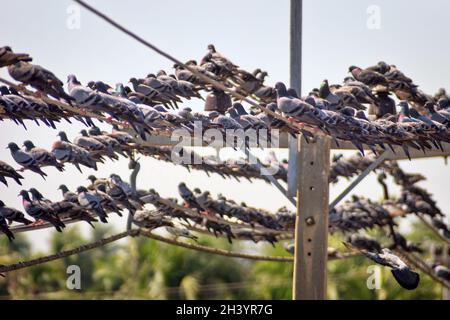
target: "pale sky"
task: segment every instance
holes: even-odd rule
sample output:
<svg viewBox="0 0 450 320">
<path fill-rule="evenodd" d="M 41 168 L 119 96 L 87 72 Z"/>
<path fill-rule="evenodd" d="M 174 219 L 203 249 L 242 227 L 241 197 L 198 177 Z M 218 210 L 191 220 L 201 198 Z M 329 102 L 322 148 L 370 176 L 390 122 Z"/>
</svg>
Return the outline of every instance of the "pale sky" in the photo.
<svg viewBox="0 0 450 320">
<path fill-rule="evenodd" d="M 382 60 L 395 64 L 416 82 L 426 92 L 433 93 L 440 87 L 450 88 L 450 63 L 448 59 L 450 44 L 444 36 L 450 29 L 449 13 L 450 2 L 443 0 L 427 1 L 359 1 L 304 0 L 303 68 L 303 92 L 318 86 L 325 77 L 332 83 L 340 82 L 347 74 L 348 65 L 368 66 Z M 173 1 L 115 1 L 97 0 L 88 2 L 151 42 L 182 60 L 199 59 L 205 54 L 207 44 L 214 43 L 217 49 L 243 68 L 250 70 L 260 67 L 269 72 L 268 83 L 289 80 L 289 1 L 264 1 L 258 0 L 236 1 Z M 118 82 L 127 82 L 130 77 L 141 77 L 161 69 L 170 70 L 172 63 L 116 30 L 90 13 L 81 9 L 80 29 L 69 29 L 67 25 L 74 3 L 68 0 L 52 0 L 30 1 L 17 0 L 2 3 L 2 18 L 0 22 L 1 45 L 9 45 L 16 51 L 27 52 L 33 56 L 33 62 L 49 69 L 65 82 L 68 74 L 75 74 L 84 84 L 90 80 L 101 80 L 113 85 Z M 142 159 L 142 169 L 138 179 L 138 186 L 145 189 L 156 188 L 162 196 L 177 196 L 177 183 L 184 181 L 190 186 L 210 190 L 214 195 L 219 192 L 238 201 L 244 201 L 254 206 L 273 210 L 289 204 L 277 190 L 264 182 L 238 183 L 214 175 L 210 178 L 201 172 L 188 173 L 185 169 L 150 159 Z M 34 173 L 25 173 L 24 188 L 36 187 L 52 200 L 61 199 L 56 187 L 64 181 L 71 189 L 86 183 L 85 177 L 92 173 L 102 177 L 114 172 L 128 178 L 127 160 L 99 165 L 99 172 L 84 170 L 83 176 L 69 164 L 63 174 L 51 168 L 43 169 L 49 174 L 46 181 Z M 450 209 L 448 184 L 450 172 L 443 159 L 401 161 L 402 167 L 409 171 L 422 173 L 429 179 L 421 185 L 431 192 L 445 213 Z M 30 139 L 38 145 L 49 149 L 58 131 L 28 123 L 28 132 L 6 120 L 0 124 L 0 158 L 16 167 L 8 151 L 4 149 L 10 140 L 20 144 L 26 139 Z M 18 193 L 21 189 L 11 181 L 10 187 L 0 186 L 0 198 L 9 205 L 22 209 Z M 355 189 L 355 193 L 378 199 L 381 195 L 381 189 L 375 182 L 374 176 L 370 176 Z M 380 13 L 380 29 L 368 29 L 367 22 L 369 15 L 366 9 L 376 5 Z M 29 233 L 38 248 L 44 248 L 49 230 Z M 70 138 L 74 138 L 82 127 L 78 124 L 70 127 L 63 123 L 57 128 L 66 130 Z M 345 181 L 331 188 L 330 199 L 334 198 L 349 183 Z M 114 219 L 117 229 L 123 227 L 125 219 Z M 185 104 L 198 109 L 202 107 L 199 102 Z M 9 79 L 5 67 L 0 75 Z M 286 157 L 287 151 L 282 150 L 279 157 Z"/>
</svg>

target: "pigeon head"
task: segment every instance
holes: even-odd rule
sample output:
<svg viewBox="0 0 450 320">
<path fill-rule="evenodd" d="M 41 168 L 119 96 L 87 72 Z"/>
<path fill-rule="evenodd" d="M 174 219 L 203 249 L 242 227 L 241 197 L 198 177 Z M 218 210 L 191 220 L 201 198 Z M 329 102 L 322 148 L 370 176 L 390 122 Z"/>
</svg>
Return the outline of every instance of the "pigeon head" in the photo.
<svg viewBox="0 0 450 320">
<path fill-rule="evenodd" d="M 344 107 L 340 112 L 344 115 L 352 117 L 355 116 L 355 109 L 348 107 Z"/>
<path fill-rule="evenodd" d="M 238 114 L 240 115 L 244 115 L 248 114 L 241 103 L 239 102 L 235 102 L 234 104 L 233 102 L 232 108 L 237 111 Z"/>
<path fill-rule="evenodd" d="M 9 148 L 11 152 L 15 152 L 15 151 L 19 150 L 19 148 L 17 144 L 13 142 L 10 142 L 7 147 L 8 150 Z"/>
<path fill-rule="evenodd" d="M 215 53 L 216 51 L 215 46 L 212 44 L 208 44 L 207 48 L 210 52 Z"/>
<path fill-rule="evenodd" d="M 79 186 L 77 189 L 77 193 L 81 193 L 86 192 L 88 191 L 86 187 L 82 186 Z"/>
<path fill-rule="evenodd" d="M 69 142 L 67 135 L 64 131 L 59 131 L 61 132 L 58 132 L 57 136 L 59 136 L 62 142 L 63 141 Z"/>
<path fill-rule="evenodd" d="M 130 83 L 135 87 L 136 87 L 140 84 L 138 80 L 139 79 L 132 77 L 134 78 L 130 78 L 129 80 L 129 84 Z"/>
<path fill-rule="evenodd" d="M 3 201 L 1 199 L 0 201 L 0 207 L 4 207 L 5 205 Z"/>
<path fill-rule="evenodd" d="M 344 82 L 346 83 L 347 82 L 355 81 L 355 80 L 352 76 L 348 76 L 344 78 Z"/>
<path fill-rule="evenodd" d="M 277 104 L 274 102 L 272 102 L 267 105 L 267 109 L 271 110 L 272 112 L 276 112 L 276 111 L 278 108 Z"/>
<path fill-rule="evenodd" d="M 4 86 L 0 86 L 0 92 L 2 95 L 6 95 L 10 94 L 10 92 L 8 88 L 9 87 L 7 87 L 3 85 Z"/>
<path fill-rule="evenodd" d="M 21 190 L 19 194 L 20 197 L 21 195 L 23 199 L 26 200 L 30 201 L 29 195 L 27 191 L 25 190 Z"/>
<path fill-rule="evenodd" d="M 96 81 L 94 84 L 94 89 L 100 92 L 104 93 L 108 93 L 108 89 L 112 88 L 107 84 L 101 81 Z"/>
<path fill-rule="evenodd" d="M 152 73 L 148 73 L 150 74 L 147 74 L 146 78 L 156 78 L 155 74 Z"/>
<path fill-rule="evenodd" d="M 78 80 L 75 75 L 71 74 L 72 75 L 68 75 L 67 80 L 68 78 L 67 82 L 70 83 L 78 85 L 82 85 L 81 84 Z"/>
<path fill-rule="evenodd" d="M 65 184 L 61 184 L 58 188 L 58 190 L 61 190 L 63 192 L 67 192 L 69 191 L 66 185 Z"/>
<path fill-rule="evenodd" d="M 167 74 L 164 70 L 160 70 L 157 72 L 157 76 L 160 76 L 167 75 Z"/>
<path fill-rule="evenodd" d="M 87 131 L 85 129 L 81 129 L 83 130 L 79 130 L 81 131 L 79 132 L 82 136 L 87 137 L 88 135 Z"/>
<path fill-rule="evenodd" d="M 44 198 L 42 194 L 36 189 L 35 188 L 31 188 L 28 190 L 31 195 L 32 195 L 35 200 L 42 200 Z"/>
<path fill-rule="evenodd" d="M 202 191 L 198 188 L 194 188 L 193 191 L 195 193 L 200 194 L 201 192 Z"/>
<path fill-rule="evenodd" d="M 361 69 L 361 68 L 352 65 L 352 66 L 349 67 L 348 71 L 353 74 L 355 70 L 357 72 L 362 70 Z"/>
<path fill-rule="evenodd" d="M 28 140 L 27 140 L 23 142 L 23 146 L 25 147 L 26 151 L 29 151 L 33 149 L 34 147 L 35 149 L 35 146 L 32 141 Z"/>
<path fill-rule="evenodd" d="M 120 176 L 116 174 L 112 174 L 111 173 L 110 178 L 113 182 L 121 182 L 122 180 Z"/>
<path fill-rule="evenodd" d="M 239 118 L 239 115 L 237 111 L 234 107 L 230 107 L 232 108 L 227 109 L 226 113 L 228 113 L 229 114 L 231 118 L 236 119 L 234 118 Z"/>
<path fill-rule="evenodd" d="M 94 183 L 97 179 L 94 175 L 90 175 L 86 178 L 90 181 L 92 182 L 90 183 Z"/>
<path fill-rule="evenodd" d="M 305 102 L 315 107 L 316 105 L 316 101 L 314 96 L 312 95 L 310 95 L 305 98 Z"/>
<path fill-rule="evenodd" d="M 106 193 L 106 186 L 104 185 L 100 185 L 96 188 L 100 191 Z"/>
<path fill-rule="evenodd" d="M 91 127 L 89 130 L 89 134 L 92 135 L 101 135 L 101 130 L 97 127 Z"/>
<path fill-rule="evenodd" d="M 277 82 L 275 85 L 275 87 L 278 97 L 285 97 L 287 94 L 287 90 L 285 84 L 281 82 Z"/>
<path fill-rule="evenodd" d="M 95 82 L 94 81 L 90 81 L 87 83 L 87 87 L 88 87 L 94 90 L 95 88 Z"/>
<path fill-rule="evenodd" d="M 180 182 L 182 183 L 179 183 L 178 187 L 186 187 L 186 184 L 184 182 Z"/>
</svg>

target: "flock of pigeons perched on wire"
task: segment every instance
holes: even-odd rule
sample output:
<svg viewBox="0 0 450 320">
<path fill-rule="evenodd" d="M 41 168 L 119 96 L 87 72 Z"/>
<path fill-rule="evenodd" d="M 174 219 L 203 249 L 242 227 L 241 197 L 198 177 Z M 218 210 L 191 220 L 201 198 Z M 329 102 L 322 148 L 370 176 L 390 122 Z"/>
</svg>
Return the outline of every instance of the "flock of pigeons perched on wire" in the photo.
<svg viewBox="0 0 450 320">
<path fill-rule="evenodd" d="M 350 141 L 363 155 L 333 159 L 329 181 L 333 183 L 340 177 L 350 178 L 367 168 L 374 160 L 364 155 L 363 144 L 376 153 L 399 145 L 410 158 L 409 148 L 425 151 L 434 148 L 443 150 L 442 142 L 450 142 L 450 98 L 442 88 L 435 96 L 427 95 L 395 66 L 381 62 L 365 69 L 353 66 L 349 68 L 350 76 L 341 84 L 329 84 L 325 79 L 319 89 L 313 89 L 306 97 L 302 97 L 279 81 L 274 88 L 263 83 L 268 73 L 259 69 L 251 73 L 240 68 L 209 44 L 208 52 L 199 63 L 192 59 L 183 65 L 176 64 L 174 75 L 161 70 L 142 79 L 129 78 L 130 87 L 119 83 L 113 87 L 101 81 L 91 81 L 84 87 L 73 74 L 68 76 L 66 92 L 62 81 L 47 69 L 31 63 L 32 58 L 28 54 L 14 53 L 9 46 L 0 48 L 0 67 L 7 67 L 10 76 L 21 84 L 0 87 L 0 120 L 9 119 L 26 128 L 25 120 L 55 128 L 63 120 L 71 124 L 74 119 L 86 126 L 72 142 L 62 130 L 49 150 L 37 146 L 30 140 L 24 141 L 21 149 L 14 141 L 8 144 L 13 160 L 22 167 L 18 170 L 0 160 L 0 182 L 8 186 L 8 178 L 22 186 L 21 171 L 30 170 L 46 178 L 43 167 L 52 166 L 63 172 L 66 163 L 71 163 L 82 173 L 81 166 L 97 170 L 97 164 L 123 156 L 133 161 L 136 152 L 170 162 L 170 148 L 145 146 L 138 141 L 150 135 L 182 128 L 192 132 L 201 123 L 201 129 L 243 129 L 279 129 L 293 134 L 302 133 L 307 141 L 316 134 L 330 135 L 338 145 L 340 140 Z M 0 200 L 0 230 L 11 240 L 15 237 L 9 226 L 13 222 L 26 225 L 48 223 L 61 232 L 67 222 L 81 220 L 92 225 L 99 220 L 105 224 L 110 213 L 121 215 L 124 209 L 133 213 L 133 221 L 137 226 L 150 229 L 164 227 L 172 236 L 198 239 L 192 231 L 226 237 L 230 243 L 235 239 L 275 242 L 292 238 L 296 215 L 283 207 L 275 214 L 236 202 L 221 195 L 214 197 L 207 191 L 191 190 L 182 182 L 178 187 L 183 203 L 179 204 L 176 198 L 163 198 L 154 190 L 134 190 L 117 175 L 113 174 L 108 179 L 89 176 L 90 185 L 78 187 L 73 193 L 64 185 L 59 186 L 64 199 L 57 201 L 48 200 L 35 188 L 20 191 L 24 212 L 7 206 Z M 431 221 L 431 225 L 444 239 L 450 239 L 450 233 L 442 214 L 429 193 L 415 184 L 424 177 L 404 173 L 394 161 L 382 166 L 378 181 L 384 186 L 385 200 L 379 203 L 357 196 L 330 211 L 330 231 L 348 234 L 348 246 L 359 251 L 377 263 L 390 267 L 395 278 L 403 288 L 412 289 L 417 287 L 420 277 L 394 252 L 398 249 L 410 253 L 420 253 L 423 249 L 405 239 L 396 229 L 393 217 L 414 214 Z M 218 173 L 225 177 L 263 178 L 258 167 L 245 163 L 219 163 L 211 158 L 198 164 L 190 164 L 185 167 Z M 386 247 L 361 232 L 374 227 L 388 228 L 393 243 Z M 384 180 L 389 173 L 402 188 L 400 198 L 390 199 Z M 195 112 L 189 107 L 180 107 L 184 100 L 203 99 L 201 91 L 207 92 L 204 112 Z M 287 181 L 287 163 L 273 158 L 264 165 L 278 167 L 275 178 Z M 441 265 L 432 266 L 437 276 L 449 282 L 450 271 Z M 197 72 L 225 85 L 229 92 L 222 91 L 196 75 Z M 240 102 L 244 97 L 254 99 L 261 106 L 247 111 Z M 100 131 L 92 119 L 109 122 L 113 127 L 111 132 Z M 398 113 L 392 94 L 400 100 Z M 27 91 L 26 86 L 34 88 L 35 92 Z M 367 107 L 371 116 L 363 112 Z"/>
<path fill-rule="evenodd" d="M 382 62 L 364 69 L 352 65 L 349 69 L 351 76 L 345 78 L 344 83 L 329 85 L 325 79 L 319 89 L 313 89 L 305 98 L 298 97 L 297 93 L 279 81 L 274 88 L 263 84 L 267 73 L 258 69 L 251 73 L 240 68 L 216 50 L 213 45 L 209 45 L 207 55 L 198 63 L 193 59 L 182 65 L 175 65 L 175 74 L 168 74 L 163 70 L 140 79 L 130 78 L 131 88 L 120 83 L 114 88 L 101 81 L 91 81 L 84 87 L 73 74 L 68 76 L 68 93 L 64 91 L 63 82 L 47 69 L 31 63 L 29 55 L 13 53 L 9 47 L 0 48 L 0 66 L 7 66 L 10 76 L 22 84 L 17 87 L 1 87 L 0 105 L 3 110 L 3 116 L 25 126 L 24 120 L 40 121 L 55 128 L 55 122 L 72 117 L 90 126 L 94 125 L 89 115 L 106 116 L 106 121 L 117 121 L 132 128 L 143 139 L 152 132 L 167 131 L 182 128 L 192 131 L 200 122 L 202 130 L 213 129 L 282 129 L 293 133 L 302 132 L 307 140 L 319 131 L 333 137 L 338 145 L 340 140 L 350 141 L 364 154 L 364 144 L 376 153 L 389 147 L 395 152 L 394 146 L 400 146 L 409 158 L 409 149 L 426 150 L 434 148 L 443 149 L 442 142 L 450 142 L 450 99 L 443 88 L 434 97 L 421 91 L 416 84 L 395 66 Z M 261 110 L 252 110 L 249 114 L 238 100 L 202 80 L 192 70 L 228 86 L 230 92 L 239 96 L 253 98 L 261 104 Z M 194 112 L 188 106 L 172 112 L 170 108 L 178 108 L 183 99 L 201 98 L 200 91 L 208 92 L 204 112 Z M 60 103 L 39 99 L 44 95 L 49 95 L 74 107 L 69 109 L 61 107 Z M 38 91 L 34 94 L 17 92 L 29 85 Z M 371 119 L 363 112 L 368 107 L 374 112 L 376 119 Z M 393 94 L 400 100 L 398 113 L 393 99 L 388 96 Z"/>
</svg>

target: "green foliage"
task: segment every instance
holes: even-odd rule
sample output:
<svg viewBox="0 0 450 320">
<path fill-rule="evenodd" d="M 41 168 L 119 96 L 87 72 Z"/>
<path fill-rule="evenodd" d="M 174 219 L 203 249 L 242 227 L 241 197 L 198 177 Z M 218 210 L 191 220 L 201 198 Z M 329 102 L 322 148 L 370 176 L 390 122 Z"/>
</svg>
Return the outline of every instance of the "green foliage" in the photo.
<svg viewBox="0 0 450 320">
<path fill-rule="evenodd" d="M 0 296 L 4 298 L 67 299 L 255 299 L 291 299 L 292 263 L 286 263 L 243 260 L 194 251 L 141 237 L 122 240 L 105 246 L 49 263 L 8 273 L 5 278 L 0 278 Z M 377 290 L 368 290 L 366 282 L 370 275 L 367 270 L 373 263 L 363 257 L 355 257 L 343 260 L 330 261 L 328 265 L 328 299 L 441 299 L 441 287 L 430 279 L 427 275 L 421 274 L 421 284 L 417 290 L 409 291 L 400 288 L 387 268 L 381 268 L 381 288 Z M 115 232 L 99 225 L 88 236 L 82 235 L 76 226 L 70 226 L 63 234 L 52 232 L 49 247 L 51 253 L 69 249 L 91 241 L 98 240 Z M 48 254 L 33 252 L 27 238 L 19 234 L 14 242 L 10 243 L 4 237 L 0 237 L 0 264 L 8 264 Z M 250 242 L 243 242 L 230 245 L 226 240 L 203 236 L 199 243 L 203 245 L 237 251 L 249 251 L 269 255 L 285 256 L 289 255 L 280 244 L 275 247 L 266 244 L 255 246 Z M 81 290 L 70 290 L 66 288 L 66 270 L 69 265 L 78 265 L 81 270 Z M 419 223 L 412 222 L 410 233 L 406 235 L 409 240 L 416 241 L 424 239 L 429 243 L 437 238 Z M 334 235 L 329 238 L 330 246 L 344 251 L 343 236 Z M 372 236 L 380 236 L 381 232 L 374 231 Z M 425 254 L 424 259 L 431 258 Z"/>
</svg>

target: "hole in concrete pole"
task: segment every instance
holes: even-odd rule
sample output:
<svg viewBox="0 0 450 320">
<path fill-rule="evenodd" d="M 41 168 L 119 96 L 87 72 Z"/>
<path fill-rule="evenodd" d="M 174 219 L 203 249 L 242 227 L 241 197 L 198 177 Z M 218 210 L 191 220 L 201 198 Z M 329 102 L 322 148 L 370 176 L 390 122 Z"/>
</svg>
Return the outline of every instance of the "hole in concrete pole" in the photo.
<svg viewBox="0 0 450 320">
<path fill-rule="evenodd" d="M 307 255 L 310 256 L 311 256 L 311 252 L 308 252 Z"/>
<path fill-rule="evenodd" d="M 311 161 L 310 164 L 311 166 L 314 165 L 314 161 Z"/>
<path fill-rule="evenodd" d="M 307 241 L 310 242 L 313 240 L 310 238 L 308 238 Z"/>
<path fill-rule="evenodd" d="M 310 190 L 313 191 L 314 190 L 314 186 L 310 186 Z"/>
</svg>

